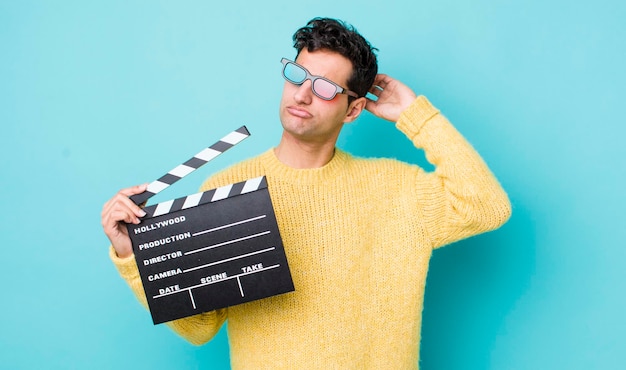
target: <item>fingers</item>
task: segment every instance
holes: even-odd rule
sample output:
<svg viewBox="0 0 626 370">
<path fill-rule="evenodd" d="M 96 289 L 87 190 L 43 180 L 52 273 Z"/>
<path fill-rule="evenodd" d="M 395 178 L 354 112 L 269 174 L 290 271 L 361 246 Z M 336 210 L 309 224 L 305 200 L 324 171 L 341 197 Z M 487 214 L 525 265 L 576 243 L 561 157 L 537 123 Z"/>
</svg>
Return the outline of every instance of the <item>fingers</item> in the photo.
<svg viewBox="0 0 626 370">
<path fill-rule="evenodd" d="M 382 92 L 384 90 L 378 86 L 374 85 L 368 90 L 369 92 L 369 93 L 377 97 L 378 98 Z"/>
<path fill-rule="evenodd" d="M 377 74 L 377 75 L 375 78 L 374 83 L 373 85 L 382 87 L 383 88 L 389 83 L 394 80 L 394 79 L 389 76 L 385 74 Z"/>
<path fill-rule="evenodd" d="M 391 84 L 394 80 L 386 74 L 379 74 L 375 77 L 374 82 L 369 90 L 370 94 L 376 97 L 376 99 L 368 99 L 366 103 L 365 109 L 369 111 L 375 115 L 379 117 L 386 118 L 382 116 L 381 110 L 383 106 L 388 104 L 391 95 L 389 89 Z"/>
<path fill-rule="evenodd" d="M 383 98 L 384 99 L 393 96 L 397 82 L 396 80 L 385 74 L 378 74 L 375 78 L 374 82 L 369 91 L 373 95 L 377 97 L 377 99 Z"/>
<path fill-rule="evenodd" d="M 121 190 L 108 201 L 104 205 L 101 214 L 103 225 L 110 230 L 116 227 L 116 223 L 121 222 L 132 223 L 136 224 L 140 222 L 139 218 L 145 216 L 145 212 L 130 199 L 129 196 L 141 193 L 146 190 L 148 184 L 144 184 Z"/>
<path fill-rule="evenodd" d="M 416 95 L 410 88 L 399 81 L 385 74 L 378 74 L 375 78 L 373 84 L 368 92 L 377 98 L 375 99 L 368 99 L 366 103 L 365 109 L 372 113 L 376 116 L 395 123 L 399 118 L 401 113 L 415 100 Z"/>
<path fill-rule="evenodd" d="M 375 78 L 372 87 L 373 88 L 385 89 L 387 86 L 395 80 L 389 76 L 385 74 L 378 74 Z"/>
<path fill-rule="evenodd" d="M 147 188 L 148 184 L 140 184 L 142 185 L 137 185 L 132 187 L 120 190 L 119 193 L 129 197 L 133 195 L 143 193 Z"/>
<path fill-rule="evenodd" d="M 140 223 L 140 218 L 147 214 L 128 197 L 132 195 L 144 192 L 147 188 L 147 184 L 143 184 L 121 190 L 103 205 L 101 216 L 101 222 L 105 233 L 111 242 L 114 249 L 119 257 L 125 257 L 132 254 L 132 246 L 125 223 L 131 223 L 136 224 Z"/>
<path fill-rule="evenodd" d="M 144 184 L 122 189 L 112 198 L 104 205 L 112 203 L 116 201 L 123 201 L 129 204 L 135 204 L 129 198 L 130 196 L 142 193 L 147 189 L 148 184 Z"/>
</svg>

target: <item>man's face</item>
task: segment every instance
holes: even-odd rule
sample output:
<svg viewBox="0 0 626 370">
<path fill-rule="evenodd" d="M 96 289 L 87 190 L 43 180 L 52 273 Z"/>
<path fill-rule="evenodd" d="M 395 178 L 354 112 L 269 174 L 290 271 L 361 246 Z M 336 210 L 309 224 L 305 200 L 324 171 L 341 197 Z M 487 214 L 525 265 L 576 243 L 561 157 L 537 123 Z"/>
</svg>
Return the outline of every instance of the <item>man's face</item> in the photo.
<svg viewBox="0 0 626 370">
<path fill-rule="evenodd" d="M 344 122 L 350 121 L 355 118 L 348 117 L 348 96 L 344 94 L 337 94 L 330 102 L 315 96 L 311 89 L 311 81 L 307 80 L 301 85 L 295 85 L 286 81 L 284 87 L 280 107 L 280 119 L 286 134 L 293 136 L 296 140 L 314 143 L 324 143 L 332 141 L 336 141 Z M 348 59 L 337 53 L 324 50 L 309 52 L 305 49 L 300 52 L 296 62 L 306 68 L 311 74 L 324 77 L 347 89 L 347 82 L 352 73 L 352 64 Z"/>
</svg>

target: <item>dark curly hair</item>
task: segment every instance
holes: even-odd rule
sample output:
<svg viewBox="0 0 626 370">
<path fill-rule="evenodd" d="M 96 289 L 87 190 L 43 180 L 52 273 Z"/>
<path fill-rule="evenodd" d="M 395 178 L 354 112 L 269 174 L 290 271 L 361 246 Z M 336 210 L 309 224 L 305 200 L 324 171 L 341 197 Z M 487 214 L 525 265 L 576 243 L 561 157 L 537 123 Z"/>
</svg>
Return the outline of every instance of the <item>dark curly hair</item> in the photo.
<svg viewBox="0 0 626 370">
<path fill-rule="evenodd" d="M 293 36 L 294 46 L 297 50 L 297 56 L 305 48 L 310 52 L 321 50 L 327 50 L 336 52 L 350 60 L 353 67 L 353 72 L 347 83 L 347 88 L 355 92 L 360 96 L 365 96 L 373 83 L 378 71 L 377 58 L 374 52 L 378 50 L 374 47 L 350 25 L 342 21 L 330 18 L 318 18 L 311 19 L 304 27 L 296 31 Z M 349 97 L 350 102 L 355 98 Z"/>
</svg>

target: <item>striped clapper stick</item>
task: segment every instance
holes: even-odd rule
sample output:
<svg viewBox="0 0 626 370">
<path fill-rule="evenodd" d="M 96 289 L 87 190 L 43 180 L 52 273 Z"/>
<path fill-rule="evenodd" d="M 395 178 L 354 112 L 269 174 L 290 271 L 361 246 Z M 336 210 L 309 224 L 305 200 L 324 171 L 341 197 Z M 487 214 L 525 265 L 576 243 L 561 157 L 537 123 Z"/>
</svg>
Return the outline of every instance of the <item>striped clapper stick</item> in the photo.
<svg viewBox="0 0 626 370">
<path fill-rule="evenodd" d="M 137 205 L 144 203 L 150 198 L 168 187 L 177 181 L 186 176 L 200 167 L 250 136 L 249 132 L 244 125 L 238 129 L 230 133 L 211 146 L 203 150 L 187 161 L 176 167 L 160 178 L 154 181 L 148 185 L 147 190 L 142 193 L 131 196 L 130 199 Z"/>
</svg>

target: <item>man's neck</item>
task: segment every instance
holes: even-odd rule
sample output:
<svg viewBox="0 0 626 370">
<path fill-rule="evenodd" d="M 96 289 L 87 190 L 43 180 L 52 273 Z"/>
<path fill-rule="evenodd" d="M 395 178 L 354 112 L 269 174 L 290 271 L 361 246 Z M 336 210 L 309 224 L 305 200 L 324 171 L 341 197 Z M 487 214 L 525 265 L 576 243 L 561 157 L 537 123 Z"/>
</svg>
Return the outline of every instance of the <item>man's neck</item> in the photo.
<svg viewBox="0 0 626 370">
<path fill-rule="evenodd" d="M 335 141 L 319 143 L 317 142 L 303 142 L 287 135 L 283 134 L 280 143 L 274 150 L 275 154 L 279 161 L 288 166 L 297 169 L 305 169 L 320 168 L 330 162 L 334 155 L 335 149 Z"/>
</svg>

